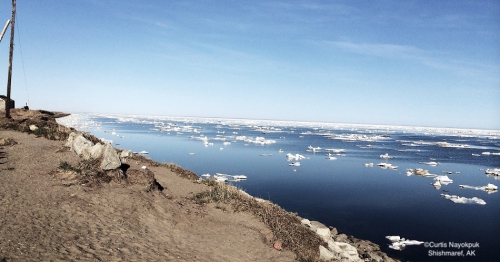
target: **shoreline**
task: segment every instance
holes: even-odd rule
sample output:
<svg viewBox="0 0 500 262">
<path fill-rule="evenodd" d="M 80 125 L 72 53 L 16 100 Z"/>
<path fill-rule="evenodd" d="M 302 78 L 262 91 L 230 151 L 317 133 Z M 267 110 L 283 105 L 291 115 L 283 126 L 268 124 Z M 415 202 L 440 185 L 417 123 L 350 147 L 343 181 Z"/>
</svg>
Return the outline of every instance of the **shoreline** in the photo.
<svg viewBox="0 0 500 262">
<path fill-rule="evenodd" d="M 297 216 L 301 223 L 299 228 L 308 230 L 300 232 L 315 232 L 317 236 L 323 239 L 322 247 L 327 250 L 330 243 L 329 240 L 334 243 L 346 243 L 343 247 L 348 248 L 350 246 L 355 248 L 358 254 L 359 261 L 366 258 L 369 261 L 394 261 L 381 251 L 379 246 L 369 241 L 361 240 L 354 237 L 343 234 L 339 234 L 335 228 L 331 227 L 329 228 L 318 222 L 312 222 Z M 20 129 L 22 130 L 31 130 L 26 133 L 34 133 L 29 127 L 38 123 L 39 125 L 44 123 L 51 128 L 55 128 L 59 131 L 63 129 L 59 124 L 55 123 L 55 116 L 63 116 L 64 113 L 51 114 L 51 112 L 45 111 L 39 111 L 39 115 L 35 117 L 40 117 L 40 121 L 36 121 L 32 119 L 23 119 L 22 124 L 26 125 Z M 168 195 L 172 194 L 170 185 L 163 185 L 164 178 L 160 178 L 160 173 L 165 172 L 159 170 L 166 167 L 153 160 L 146 158 L 134 158 L 134 161 L 140 161 L 143 163 L 148 163 L 147 169 L 152 171 L 154 176 L 162 187 L 165 188 L 163 194 Z M 223 205 L 225 212 L 232 212 L 228 214 L 235 217 L 236 215 L 235 211 L 230 211 L 233 199 L 227 202 L 223 201 L 219 202 L 203 203 L 207 205 L 204 208 L 215 205 L 215 211 L 220 211 L 218 205 Z M 283 245 L 283 247 L 278 247 L 284 250 L 279 253 L 286 251 L 288 247 L 293 246 L 286 242 L 290 240 L 277 239 L 276 236 L 271 237 L 273 244 Z M 170 170 L 174 173 L 191 172 L 178 167 L 180 169 Z M 246 201 L 259 202 L 260 204 L 261 201 L 247 194 L 250 200 L 244 200 Z M 291 214 L 277 205 L 280 211 L 289 214 Z M 129 166 L 128 170 L 133 170 L 132 167 L 136 167 L 132 164 L 126 164 Z M 66 127 L 66 132 L 71 131 L 78 131 L 76 130 L 72 130 Z M 208 187 L 217 187 L 217 183 L 214 185 L 208 185 Z M 254 239 L 254 241 L 260 242 L 263 239 Z M 266 205 L 277 206 L 271 203 L 266 203 Z M 354 257 L 349 261 L 357 261 Z M 321 251 L 315 251 L 321 253 L 322 248 L 317 247 Z M 300 255 L 295 253 L 298 258 L 302 257 Z M 196 184 L 203 184 L 201 181 Z M 207 188 L 207 185 L 201 185 L 206 188 Z M 276 252 L 278 248 L 274 246 Z M 43 128 L 43 125 L 37 128 Z M 3 124 L 1 128 L 5 128 Z M 276 235 L 276 232 L 271 234 Z M 200 193 L 204 192 L 203 189 Z M 189 182 L 195 184 L 197 183 Z M 334 249 L 333 247 L 329 249 Z"/>
</svg>

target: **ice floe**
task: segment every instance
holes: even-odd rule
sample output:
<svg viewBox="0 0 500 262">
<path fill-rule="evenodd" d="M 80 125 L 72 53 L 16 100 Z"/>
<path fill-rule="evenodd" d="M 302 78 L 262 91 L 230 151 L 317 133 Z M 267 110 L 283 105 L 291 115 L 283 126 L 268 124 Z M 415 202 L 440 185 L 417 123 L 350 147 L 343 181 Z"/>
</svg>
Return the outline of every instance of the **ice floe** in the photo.
<svg viewBox="0 0 500 262">
<path fill-rule="evenodd" d="M 408 240 L 399 236 L 386 236 L 386 238 L 392 242 L 389 246 L 389 248 L 396 250 L 403 250 L 406 246 L 413 245 L 419 245 L 424 244 L 424 242 L 415 240 Z"/>
<path fill-rule="evenodd" d="M 443 194 L 439 194 L 443 197 L 455 203 L 466 204 L 473 204 L 486 205 L 486 202 L 482 199 L 475 197 L 470 198 L 462 197 L 455 195 Z"/>
<path fill-rule="evenodd" d="M 399 167 L 397 166 L 393 166 L 392 164 L 388 163 L 380 163 L 376 165 L 384 169 L 390 168 L 388 169 L 396 169 Z"/>
<path fill-rule="evenodd" d="M 498 191 L 498 186 L 497 186 L 493 184 L 489 183 L 485 186 L 479 186 L 481 187 L 476 186 L 462 185 L 458 185 L 462 188 L 466 188 L 470 189 L 479 190 L 485 191 L 489 193 L 493 193 Z"/>
<path fill-rule="evenodd" d="M 310 145 L 309 145 L 307 150 L 305 151 L 314 152 L 319 152 L 321 149 L 321 147 L 314 147 Z"/>
<path fill-rule="evenodd" d="M 440 164 L 439 162 L 431 161 L 429 162 L 420 162 L 420 164 L 424 164 L 432 166 L 436 166 Z"/>
<path fill-rule="evenodd" d="M 382 154 L 381 153 L 380 158 L 388 159 L 391 158 L 395 158 L 393 156 L 389 156 L 389 155 L 387 152 L 386 154 Z"/>
<path fill-rule="evenodd" d="M 333 155 L 330 154 L 332 153 L 328 153 L 327 155 L 327 159 L 330 160 L 335 160 L 338 158 L 333 156 Z"/>
<path fill-rule="evenodd" d="M 499 177 L 500 175 L 500 170 L 499 168 L 496 168 L 492 169 L 488 169 L 484 172 L 488 175 Z"/>
<path fill-rule="evenodd" d="M 408 169 L 406 173 L 408 176 L 415 175 L 426 177 L 437 177 L 437 175 L 435 174 L 430 174 L 429 171 L 421 168 L 417 168 L 413 169 Z"/>
<path fill-rule="evenodd" d="M 305 156 L 298 154 L 292 155 L 294 154 L 288 153 L 287 152 L 286 157 L 288 161 L 296 160 L 305 159 Z"/>
<path fill-rule="evenodd" d="M 447 175 L 441 175 L 443 176 L 438 176 L 434 177 L 435 182 L 436 181 L 439 181 L 442 185 L 446 185 L 454 182 L 452 181 L 454 180 L 450 179 Z"/>
<path fill-rule="evenodd" d="M 441 187 L 441 183 L 438 181 L 436 181 L 433 183 L 432 184 L 436 189 L 440 189 Z"/>
<path fill-rule="evenodd" d="M 334 153 L 345 153 L 346 151 L 346 149 L 325 149 L 325 152 Z"/>
<path fill-rule="evenodd" d="M 221 173 L 216 173 L 213 175 L 213 179 L 217 182 L 223 183 L 226 182 L 236 182 L 240 181 L 247 180 L 247 176 L 245 175 L 232 175 Z M 204 174 L 203 174 L 200 176 L 206 179 L 210 179 L 211 177 L 212 176 L 208 173 Z"/>
</svg>

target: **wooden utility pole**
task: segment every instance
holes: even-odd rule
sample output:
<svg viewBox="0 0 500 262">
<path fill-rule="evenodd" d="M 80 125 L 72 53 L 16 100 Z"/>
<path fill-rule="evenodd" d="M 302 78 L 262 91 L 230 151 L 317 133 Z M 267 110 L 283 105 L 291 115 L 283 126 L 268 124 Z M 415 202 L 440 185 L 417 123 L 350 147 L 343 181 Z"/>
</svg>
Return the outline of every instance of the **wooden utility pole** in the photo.
<svg viewBox="0 0 500 262">
<path fill-rule="evenodd" d="M 9 63 L 8 75 L 7 88 L 7 98 L 5 102 L 6 115 L 6 118 L 11 118 L 10 113 L 11 98 L 10 100 L 11 93 L 11 87 L 12 65 L 13 56 L 14 40 L 14 36 L 15 20 L 16 4 L 16 0 L 12 0 L 12 10 L 11 29 L 10 42 Z"/>
</svg>

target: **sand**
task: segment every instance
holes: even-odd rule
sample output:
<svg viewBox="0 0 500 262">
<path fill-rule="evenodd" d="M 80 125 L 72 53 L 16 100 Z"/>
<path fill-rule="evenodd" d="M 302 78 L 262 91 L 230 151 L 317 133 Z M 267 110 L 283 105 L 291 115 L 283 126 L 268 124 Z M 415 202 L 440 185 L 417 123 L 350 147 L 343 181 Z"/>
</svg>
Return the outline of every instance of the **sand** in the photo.
<svg viewBox="0 0 500 262">
<path fill-rule="evenodd" d="M 0 146 L 0 261 L 208 261 L 294 261 L 296 256 L 289 250 L 278 251 L 272 247 L 272 233 L 264 224 L 248 213 L 234 212 L 220 204 L 197 205 L 190 200 L 191 196 L 206 189 L 205 185 L 181 177 L 164 167 L 147 167 L 154 172 L 156 180 L 165 188 L 162 193 L 148 192 L 139 186 L 132 186 L 113 182 L 97 187 L 89 187 L 75 183 L 56 170 L 60 164 L 65 161 L 76 166 L 79 160 L 75 154 L 62 148 L 64 142 L 50 140 L 25 133 L 0 129 L 0 138 L 12 138 L 17 144 Z M 148 163 L 137 160 L 129 160 L 130 168 L 139 168 Z"/>
</svg>

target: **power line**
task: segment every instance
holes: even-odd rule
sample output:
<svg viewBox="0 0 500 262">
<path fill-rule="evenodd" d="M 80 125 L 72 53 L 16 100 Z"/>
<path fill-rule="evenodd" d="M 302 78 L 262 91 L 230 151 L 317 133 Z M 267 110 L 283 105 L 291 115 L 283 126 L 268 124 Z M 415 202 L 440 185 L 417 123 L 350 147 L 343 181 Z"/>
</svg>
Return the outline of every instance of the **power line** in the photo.
<svg viewBox="0 0 500 262">
<path fill-rule="evenodd" d="M 19 25 L 19 21 L 17 21 L 16 25 L 17 29 L 17 35 L 19 43 L 19 47 L 21 59 L 22 66 L 24 78 L 26 92 L 27 100 L 27 105 L 29 108 L 30 103 L 29 98 L 28 86 L 27 84 L 26 71 L 24 65 L 24 61 L 23 57 L 21 41 Z M 16 12 L 16 16 L 17 20 L 18 20 L 18 15 Z"/>
</svg>

